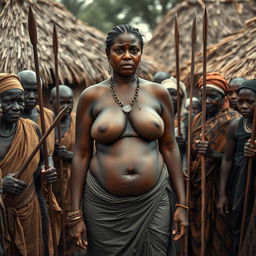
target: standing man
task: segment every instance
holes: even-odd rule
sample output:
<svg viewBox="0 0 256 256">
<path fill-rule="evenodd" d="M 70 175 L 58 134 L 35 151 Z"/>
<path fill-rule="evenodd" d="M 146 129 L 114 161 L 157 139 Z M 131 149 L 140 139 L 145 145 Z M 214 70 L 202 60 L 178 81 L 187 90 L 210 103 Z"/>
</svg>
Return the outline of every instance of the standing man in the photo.
<svg viewBox="0 0 256 256">
<path fill-rule="evenodd" d="M 29 119 L 20 118 L 25 106 L 24 97 L 24 91 L 19 81 L 19 78 L 14 74 L 8 74 L 0 73 L 0 96 L 2 107 L 2 115 L 0 119 L 0 167 L 3 178 L 2 182 L 3 186 L 3 201 L 5 209 L 7 225 L 4 235 L 4 247 L 6 255 L 25 256 L 44 256 L 43 247 L 41 217 L 41 213 L 38 198 L 35 191 L 35 184 L 36 180 L 41 180 L 41 184 L 50 183 L 54 182 L 57 178 L 57 174 L 54 168 L 52 167 L 45 171 L 42 166 L 43 162 L 43 155 L 38 152 L 31 161 L 23 173 L 18 175 L 17 174 L 38 143 L 40 136 L 40 131 L 37 125 Z"/>
<path fill-rule="evenodd" d="M 73 147 L 75 143 L 75 119 L 76 115 L 72 111 L 73 107 L 74 97 L 73 92 L 71 88 L 65 85 L 59 85 L 60 108 L 69 105 L 69 106 L 66 110 L 65 114 L 60 122 L 61 137 L 61 141 L 58 140 L 58 129 L 55 130 L 56 137 L 56 141 L 58 141 L 55 145 L 54 158 L 54 164 L 57 170 L 58 176 L 58 181 L 54 185 L 54 191 L 58 202 L 62 207 L 63 212 L 65 217 L 70 208 L 70 183 L 71 169 L 73 154 Z M 56 86 L 51 91 L 50 98 L 50 102 L 55 115 L 57 115 L 57 103 Z M 64 236 L 66 237 L 67 250 L 74 248 L 73 243 L 67 239 L 68 236 Z M 60 171 L 59 159 L 62 158 L 62 168 Z M 62 181 L 61 177 L 60 172 L 62 172 Z"/>
<path fill-rule="evenodd" d="M 201 212 L 201 155 L 205 155 L 206 185 L 206 212 L 205 235 L 205 240 L 206 256 L 213 256 L 217 255 L 226 256 L 230 256 L 231 248 L 231 239 L 229 233 L 226 216 L 219 215 L 216 209 L 216 205 L 218 193 L 219 175 L 222 159 L 227 138 L 227 130 L 232 120 L 238 118 L 239 114 L 229 108 L 225 108 L 224 102 L 228 89 L 228 84 L 224 77 L 217 73 L 208 73 L 206 77 L 206 118 L 205 127 L 206 141 L 202 141 L 201 135 L 202 125 L 202 112 L 194 117 L 192 127 L 192 155 L 190 179 L 191 179 L 190 214 L 190 226 L 191 234 L 190 238 L 191 250 L 190 256 L 196 256 L 200 255 Z M 203 78 L 201 77 L 198 82 L 198 87 L 202 89 L 203 83 Z"/>
</svg>

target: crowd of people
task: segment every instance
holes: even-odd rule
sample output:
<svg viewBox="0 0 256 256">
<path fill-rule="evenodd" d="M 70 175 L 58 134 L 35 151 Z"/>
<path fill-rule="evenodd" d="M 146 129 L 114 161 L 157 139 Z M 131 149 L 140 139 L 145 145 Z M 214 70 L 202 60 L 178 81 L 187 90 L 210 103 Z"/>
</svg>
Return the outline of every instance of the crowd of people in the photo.
<svg viewBox="0 0 256 256">
<path fill-rule="evenodd" d="M 1 172 L 0 207 L 0 255 L 23 256 L 33 256 L 54 255 L 54 241 L 58 243 L 59 255 L 80 255 L 97 256 L 182 256 L 184 252 L 184 236 L 187 235 L 188 256 L 199 256 L 201 249 L 201 210 L 202 206 L 201 167 L 205 164 L 205 256 L 256 256 L 256 202 L 255 195 L 256 143 L 251 140 L 254 130 L 254 111 L 256 104 L 256 81 L 243 78 L 235 78 L 228 81 L 218 72 L 207 73 L 205 86 L 206 98 L 202 103 L 203 77 L 196 82 L 195 97 L 190 101 L 187 97 L 187 89 L 184 83 L 180 82 L 178 91 L 176 79 L 167 72 L 161 71 L 155 74 L 153 82 L 143 79 L 136 74 L 141 61 L 144 43 L 139 30 L 129 25 L 118 25 L 109 32 L 106 39 L 106 55 L 109 65 L 109 78 L 97 84 L 89 86 L 80 94 L 77 109 L 73 111 L 74 97 L 72 89 L 66 85 L 51 88 L 49 102 L 52 110 L 39 108 L 36 73 L 31 70 L 21 70 L 18 74 L 0 73 L 0 168 Z M 46 139 L 48 152 L 40 148 L 24 170 L 23 166 L 42 137 L 40 110 L 44 113 L 46 130 L 50 127 L 62 106 L 68 106 L 58 125 Z M 240 239 L 246 187 L 249 191 L 244 239 Z M 191 162 L 187 158 L 187 143 L 191 136 Z M 189 113 L 192 109 L 192 131 L 188 137 Z M 202 113 L 203 103 L 206 108 L 205 121 Z M 248 180 L 248 165 L 253 171 Z M 202 138 L 202 124 L 205 130 L 205 139 Z M 45 158 L 49 163 L 49 167 L 45 167 Z M 189 176 L 189 187 L 185 185 Z"/>
</svg>

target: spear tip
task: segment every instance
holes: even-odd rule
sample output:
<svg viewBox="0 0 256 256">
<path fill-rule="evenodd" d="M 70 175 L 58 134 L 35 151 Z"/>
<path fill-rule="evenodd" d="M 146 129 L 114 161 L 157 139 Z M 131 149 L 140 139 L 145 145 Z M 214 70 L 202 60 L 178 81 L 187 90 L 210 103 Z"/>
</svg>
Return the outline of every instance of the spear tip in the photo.
<svg viewBox="0 0 256 256">
<path fill-rule="evenodd" d="M 37 38 L 36 23 L 33 11 L 31 5 L 29 7 L 28 24 L 29 30 L 29 34 L 30 40 L 32 45 L 36 46 L 37 42 Z"/>
</svg>

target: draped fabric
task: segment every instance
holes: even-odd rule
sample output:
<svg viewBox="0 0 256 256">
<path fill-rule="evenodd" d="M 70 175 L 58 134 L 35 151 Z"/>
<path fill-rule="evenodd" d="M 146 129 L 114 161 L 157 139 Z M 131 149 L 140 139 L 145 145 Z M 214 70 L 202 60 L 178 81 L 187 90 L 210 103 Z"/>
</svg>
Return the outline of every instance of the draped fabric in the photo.
<svg viewBox="0 0 256 256">
<path fill-rule="evenodd" d="M 58 204 L 58 203 L 54 194 L 49 195 L 48 190 L 47 184 L 43 184 L 42 189 L 44 195 L 46 199 L 48 204 L 49 204 L 49 197 L 51 197 L 53 202 L 53 216 L 55 224 L 55 232 L 57 239 L 58 242 L 59 240 L 61 229 L 61 217 L 62 211 Z M 48 152 L 48 156 L 52 156 L 54 151 L 55 141 L 55 137 L 54 130 L 53 130 L 46 139 Z M 46 108 L 44 108 L 44 109 L 45 128 L 46 132 L 53 122 L 54 116 L 54 115 L 52 111 Z M 49 228 L 49 247 L 50 255 L 53 255 L 53 251 L 52 236 L 51 228 Z M 40 114 L 37 121 L 37 123 L 41 130 L 41 123 Z M 49 224 L 52 228 L 52 225 L 49 218 Z M 39 112 L 39 106 L 35 107 L 37 108 Z"/>
<path fill-rule="evenodd" d="M 225 216 L 221 216 L 217 211 L 216 204 L 218 197 L 219 174 L 221 162 L 211 158 L 205 157 L 206 185 L 206 213 L 205 236 L 205 240 L 206 256 L 229 256 L 232 245 L 229 228 L 227 224 L 227 220 Z M 201 139 L 200 135 L 201 133 L 201 112 L 193 119 L 192 140 L 192 149 L 191 176 L 190 216 L 189 214 L 191 236 L 190 236 L 191 256 L 196 256 L 200 255 L 201 241 L 201 159 L 199 154 L 197 154 L 195 141 Z M 206 121 L 205 130 L 207 139 L 210 143 L 212 149 L 218 152 L 224 152 L 224 146 L 226 142 L 226 138 L 227 132 L 230 122 L 240 116 L 237 112 L 229 109 L 223 109 L 214 117 Z"/>
<path fill-rule="evenodd" d="M 38 166 L 39 160 L 39 153 L 37 153 L 19 179 L 23 180 L 29 186 L 18 196 L 13 196 L 5 194 L 3 200 L 5 208 L 6 220 L 7 222 L 5 236 L 6 234 L 5 247 L 7 251 L 7 255 L 24 256 L 32 256 L 36 255 L 39 256 L 43 255 L 43 247 L 40 209 L 38 199 L 36 195 L 33 180 L 33 175 Z M 30 120 L 21 118 L 18 122 L 17 130 L 9 149 L 3 160 L 0 160 L 0 167 L 3 177 L 8 174 L 17 172 L 22 166 L 37 144 L 39 140 L 38 135 L 36 131 L 34 122 Z"/>
<path fill-rule="evenodd" d="M 46 132 L 47 130 L 51 125 L 53 123 L 54 115 L 52 111 L 46 108 L 44 108 L 44 111 L 45 127 Z M 55 143 L 55 140 L 54 129 L 49 135 L 47 139 L 46 138 L 48 150 L 48 155 L 51 156 L 53 155 Z M 41 121 L 40 116 L 39 114 L 38 119 L 36 122 L 41 130 Z M 39 111 L 39 106 L 36 106 L 37 110 Z"/>
<path fill-rule="evenodd" d="M 58 158 L 54 156 L 54 160 L 55 166 L 58 172 L 58 177 L 57 181 L 54 185 L 54 189 L 58 202 L 62 201 L 61 200 L 61 189 L 63 192 L 64 197 L 63 204 L 63 209 L 64 211 L 68 211 L 70 206 L 70 181 L 71 171 L 72 161 L 63 159 L 62 166 L 62 170 L 60 170 L 59 171 L 59 165 Z M 71 113 L 71 121 L 69 129 L 67 130 L 61 139 L 60 144 L 61 145 L 65 146 L 68 151 L 73 151 L 73 147 L 75 143 L 75 120 L 76 116 L 75 113 Z M 60 177 L 60 171 L 62 172 L 62 175 L 63 179 L 61 182 Z"/>
<path fill-rule="evenodd" d="M 132 197 L 116 197 L 105 191 L 94 177 L 89 171 L 87 175 L 87 180 L 85 190 L 83 207 L 84 213 L 84 217 L 87 229 L 88 247 L 87 256 L 94 256 L 165 256 L 167 255 L 172 256 L 176 255 L 174 249 L 170 235 L 171 231 L 172 208 L 169 182 L 166 168 L 164 168 L 158 182 L 152 190 L 140 196 Z"/>
</svg>

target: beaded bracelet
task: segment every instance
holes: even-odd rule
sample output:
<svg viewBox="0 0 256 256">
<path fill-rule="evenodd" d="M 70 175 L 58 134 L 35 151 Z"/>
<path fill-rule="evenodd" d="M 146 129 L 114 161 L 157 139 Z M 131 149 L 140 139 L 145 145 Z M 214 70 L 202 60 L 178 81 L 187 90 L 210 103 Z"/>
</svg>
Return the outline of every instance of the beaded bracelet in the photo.
<svg viewBox="0 0 256 256">
<path fill-rule="evenodd" d="M 189 210 L 189 207 L 187 205 L 178 203 L 174 205 L 177 207 L 180 207 L 185 209 L 188 210 Z"/>
</svg>

